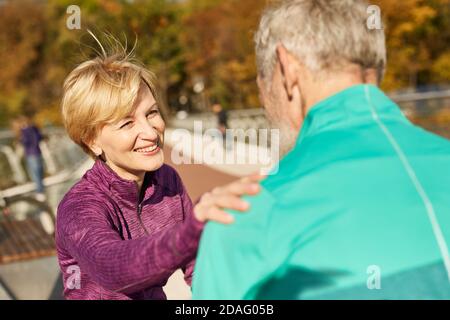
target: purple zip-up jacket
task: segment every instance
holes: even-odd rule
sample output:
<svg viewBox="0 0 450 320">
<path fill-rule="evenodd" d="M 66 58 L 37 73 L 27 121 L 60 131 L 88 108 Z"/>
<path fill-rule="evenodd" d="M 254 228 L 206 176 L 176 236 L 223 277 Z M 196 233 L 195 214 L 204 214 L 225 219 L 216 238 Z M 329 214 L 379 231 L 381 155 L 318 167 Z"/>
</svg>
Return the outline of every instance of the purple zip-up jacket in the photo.
<svg viewBox="0 0 450 320">
<path fill-rule="evenodd" d="M 154 172 L 147 172 L 145 177 L 140 197 L 136 182 L 122 179 L 101 160 L 97 160 L 94 165 L 69 191 L 58 206 L 56 230 L 56 242 L 58 258 L 63 277 L 65 299 L 167 299 L 162 288 L 173 273 L 179 268 L 183 269 L 187 284 L 191 284 L 193 270 L 198 243 L 204 224 L 195 219 L 193 212 L 193 205 L 176 171 L 166 164 Z"/>
</svg>

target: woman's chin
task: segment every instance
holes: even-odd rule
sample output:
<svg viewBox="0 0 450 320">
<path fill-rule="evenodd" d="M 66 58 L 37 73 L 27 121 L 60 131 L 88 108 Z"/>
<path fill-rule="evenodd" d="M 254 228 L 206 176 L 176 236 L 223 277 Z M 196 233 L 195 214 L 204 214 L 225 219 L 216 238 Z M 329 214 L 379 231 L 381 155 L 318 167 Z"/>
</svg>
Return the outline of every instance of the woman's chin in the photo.
<svg viewBox="0 0 450 320">
<path fill-rule="evenodd" d="M 162 152 L 159 153 L 161 154 L 158 154 L 152 157 L 153 158 L 146 159 L 139 161 L 140 163 L 139 167 L 140 167 L 145 171 L 155 171 L 159 169 L 163 165 L 164 161 L 164 156 Z"/>
</svg>

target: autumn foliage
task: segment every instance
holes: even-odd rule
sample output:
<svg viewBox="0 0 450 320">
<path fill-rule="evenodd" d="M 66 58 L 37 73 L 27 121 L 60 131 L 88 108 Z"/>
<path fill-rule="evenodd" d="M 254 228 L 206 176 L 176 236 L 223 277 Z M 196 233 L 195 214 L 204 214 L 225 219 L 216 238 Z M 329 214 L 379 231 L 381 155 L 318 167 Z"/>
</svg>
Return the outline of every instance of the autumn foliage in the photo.
<svg viewBox="0 0 450 320">
<path fill-rule="evenodd" d="M 196 94 L 193 90 L 194 83 L 201 78 L 205 86 L 203 94 L 207 101 L 219 101 L 227 108 L 250 108 L 259 106 L 254 58 L 253 34 L 257 27 L 260 14 L 268 0 L 198 0 L 170 1 L 166 0 L 136 1 L 81 0 L 76 2 L 81 10 L 81 30 L 70 30 L 66 27 L 67 9 L 75 1 L 65 0 L 34 1 L 30 0 L 0 1 L 0 126 L 6 126 L 11 117 L 23 113 L 35 115 L 39 123 L 59 123 L 59 102 L 63 80 L 69 71 L 83 60 L 93 56 L 96 45 L 86 32 L 88 28 L 97 33 L 106 31 L 123 40 L 128 39 L 129 48 L 138 39 L 136 54 L 142 61 L 157 73 L 163 98 L 173 111 L 182 108 L 195 109 Z M 372 2 L 380 6 L 387 36 L 388 52 L 388 68 L 383 86 L 388 91 L 403 88 L 414 88 L 425 85 L 450 82 L 450 0 L 405 0 L 401 1 L 377 0 Z M 180 104 L 180 95 L 188 97 L 188 104 Z"/>
</svg>

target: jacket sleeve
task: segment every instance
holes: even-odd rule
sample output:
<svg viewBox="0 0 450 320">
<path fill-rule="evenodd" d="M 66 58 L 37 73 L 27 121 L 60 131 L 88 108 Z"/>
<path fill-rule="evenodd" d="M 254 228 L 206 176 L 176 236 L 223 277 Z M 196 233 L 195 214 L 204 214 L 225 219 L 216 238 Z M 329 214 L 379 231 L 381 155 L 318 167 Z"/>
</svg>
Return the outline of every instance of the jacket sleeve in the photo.
<svg viewBox="0 0 450 320">
<path fill-rule="evenodd" d="M 181 197 L 183 206 L 184 215 L 185 219 L 190 219 L 194 214 L 194 207 L 200 199 L 197 199 L 194 204 L 193 204 L 181 179 L 177 173 L 177 177 L 179 188 L 181 193 Z M 188 261 L 186 265 L 181 268 L 184 274 L 184 279 L 187 285 L 190 286 L 192 285 L 192 281 L 195 263 L 195 256 L 189 261 Z"/>
<path fill-rule="evenodd" d="M 192 285 L 193 274 L 195 265 L 195 258 L 188 262 L 185 267 L 182 268 L 184 275 L 184 279 L 187 285 L 191 287 Z"/>
<path fill-rule="evenodd" d="M 171 229 L 137 239 L 123 240 L 114 228 L 108 218 L 106 205 L 100 202 L 96 203 L 90 203 L 88 208 L 82 201 L 63 203 L 58 211 L 57 238 L 77 261 L 82 272 L 88 273 L 92 280 L 108 290 L 129 294 L 160 283 L 166 279 L 177 269 L 184 266 L 195 257 L 196 252 L 203 224 L 196 220 L 193 215 L 189 215 L 182 223 L 176 225 Z"/>
</svg>

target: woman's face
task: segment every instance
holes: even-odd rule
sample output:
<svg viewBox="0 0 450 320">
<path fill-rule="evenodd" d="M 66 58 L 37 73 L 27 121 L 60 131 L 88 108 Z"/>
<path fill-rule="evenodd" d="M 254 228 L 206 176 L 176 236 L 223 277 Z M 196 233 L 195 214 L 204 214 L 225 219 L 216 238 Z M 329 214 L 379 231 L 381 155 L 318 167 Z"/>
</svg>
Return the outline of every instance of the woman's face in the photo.
<svg viewBox="0 0 450 320">
<path fill-rule="evenodd" d="M 109 167 L 115 171 L 120 177 L 130 180 L 137 180 L 142 179 L 146 171 L 154 171 L 158 169 L 162 166 L 164 159 L 163 150 L 162 152 L 163 145 L 165 125 L 154 97 L 147 85 L 142 85 L 139 91 L 136 108 L 134 114 L 115 123 L 104 126 L 92 147 L 93 151 L 97 154 L 102 153 Z"/>
</svg>

